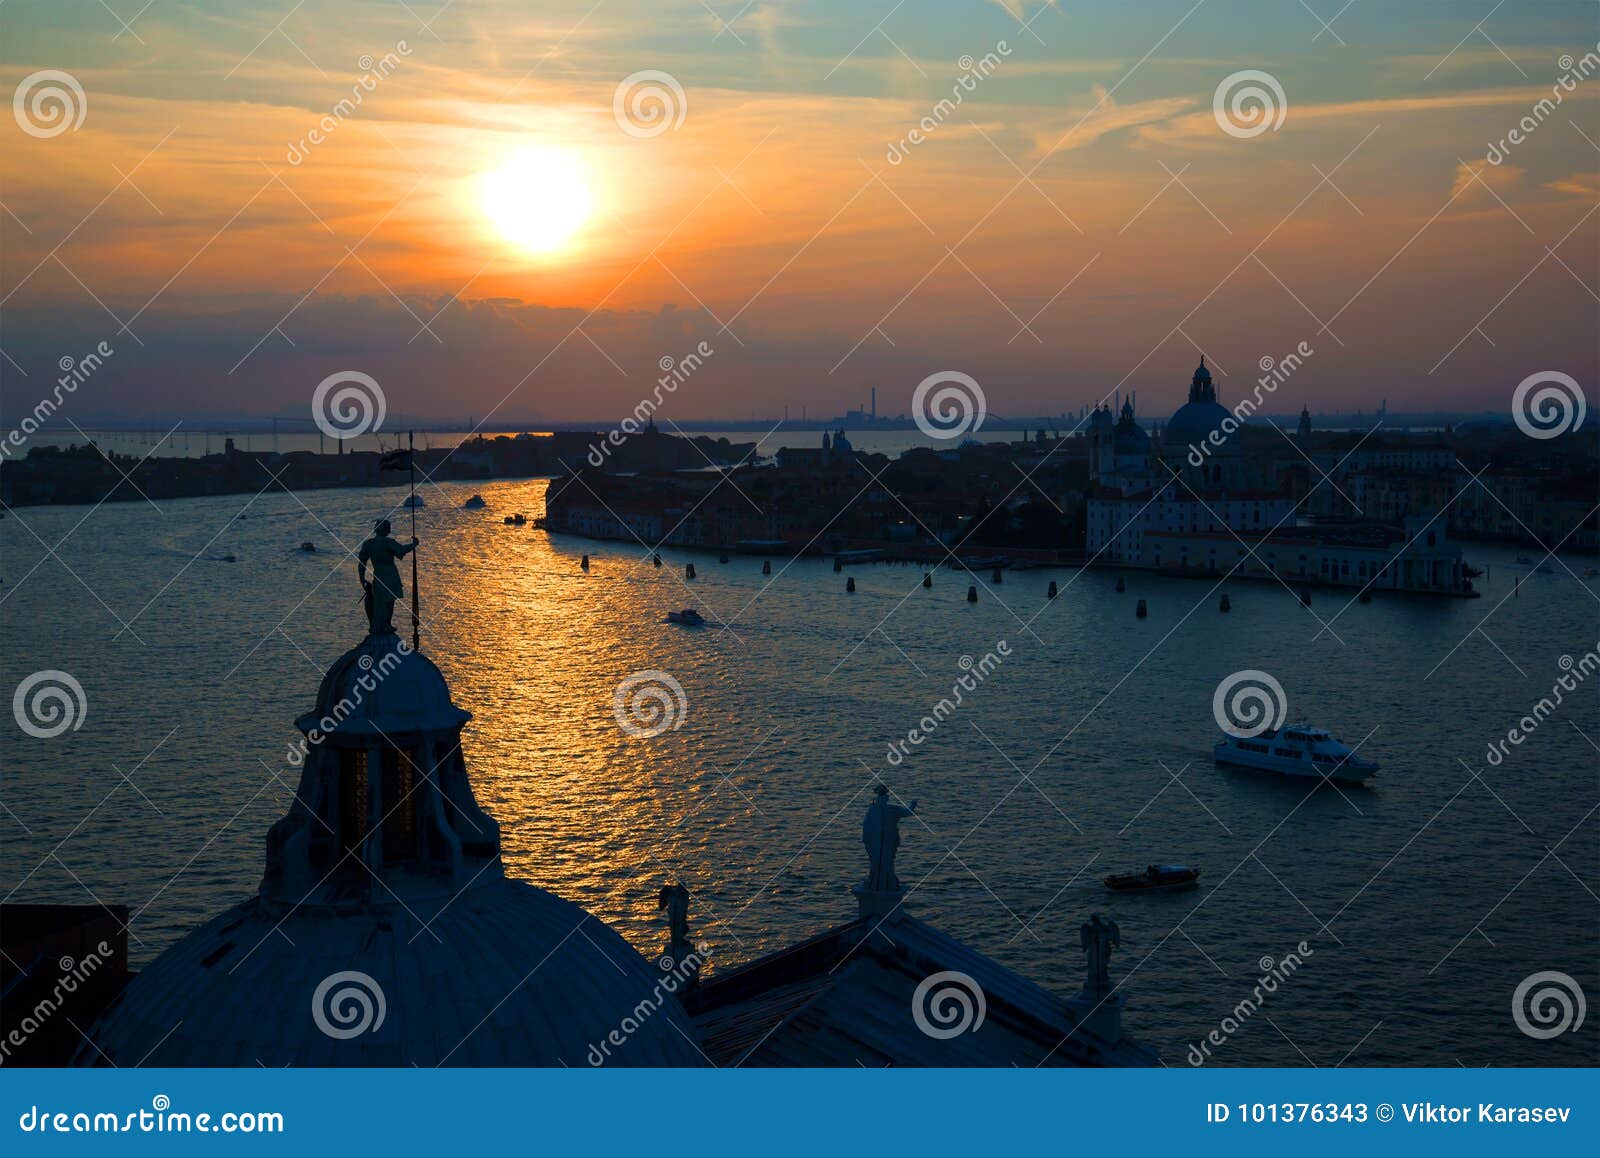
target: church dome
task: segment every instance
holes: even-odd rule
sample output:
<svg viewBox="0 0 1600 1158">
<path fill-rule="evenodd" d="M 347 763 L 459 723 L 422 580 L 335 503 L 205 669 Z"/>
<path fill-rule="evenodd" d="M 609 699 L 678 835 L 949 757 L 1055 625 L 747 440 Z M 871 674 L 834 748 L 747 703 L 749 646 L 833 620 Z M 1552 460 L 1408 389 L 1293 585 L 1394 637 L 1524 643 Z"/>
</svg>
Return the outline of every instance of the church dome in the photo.
<svg viewBox="0 0 1600 1158">
<path fill-rule="evenodd" d="M 503 874 L 499 826 L 475 801 L 461 748 L 461 728 L 471 715 L 455 705 L 439 668 L 391 631 L 372 635 L 334 662 L 321 683 L 316 709 L 295 721 L 304 738 L 289 750 L 301 778 L 288 812 L 267 833 L 266 865 L 257 896 L 221 913 L 165 951 L 132 981 L 98 1023 L 76 1059 L 83 1064 L 182 1066 L 327 1065 L 702 1065 L 704 1060 L 678 994 L 689 986 L 699 956 L 651 965 L 612 929 L 565 899 Z"/>
<path fill-rule="evenodd" d="M 1168 446 L 1182 448 L 1203 443 L 1212 431 L 1219 429 L 1223 420 L 1231 416 L 1229 411 L 1217 402 L 1187 402 L 1175 412 L 1165 428 L 1165 441 Z"/>
<path fill-rule="evenodd" d="M 1164 430 L 1164 443 L 1169 448 L 1181 449 L 1204 443 L 1213 431 L 1218 431 L 1224 420 L 1232 417 L 1230 411 L 1218 402 L 1212 376 L 1203 359 L 1193 374 L 1187 402 L 1174 413 Z M 1225 440 L 1223 449 L 1237 449 L 1231 440 Z"/>
<path fill-rule="evenodd" d="M 1113 453 L 1117 458 L 1144 455 L 1149 452 L 1151 444 L 1150 435 L 1139 425 L 1134 416 L 1131 404 L 1125 404 L 1122 416 L 1115 426 L 1113 438 Z"/>
<path fill-rule="evenodd" d="M 523 882 L 498 878 L 453 897 L 450 890 L 353 914 L 306 906 L 284 913 L 256 898 L 220 914 L 173 946 L 134 979 L 101 1022 L 79 1060 L 92 1064 L 164 1066 L 478 1066 L 543 1065 L 702 1066 L 694 1031 L 676 996 L 685 979 L 644 960 L 618 933 L 574 904 Z"/>
</svg>

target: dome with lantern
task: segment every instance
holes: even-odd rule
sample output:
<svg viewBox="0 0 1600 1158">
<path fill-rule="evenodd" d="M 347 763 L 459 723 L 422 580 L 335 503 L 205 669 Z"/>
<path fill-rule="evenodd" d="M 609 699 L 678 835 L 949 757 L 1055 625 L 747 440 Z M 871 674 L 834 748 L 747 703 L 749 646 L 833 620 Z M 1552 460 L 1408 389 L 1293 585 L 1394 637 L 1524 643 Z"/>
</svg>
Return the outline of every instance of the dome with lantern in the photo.
<svg viewBox="0 0 1600 1158">
<path fill-rule="evenodd" d="M 1173 414 L 1164 431 L 1164 442 L 1167 447 L 1180 451 L 1204 443 L 1213 432 L 1220 429 L 1224 420 L 1230 417 L 1230 411 L 1219 403 L 1211 373 L 1203 358 L 1193 374 L 1187 402 Z M 1237 444 L 1226 439 L 1218 452 L 1231 453 L 1238 449 Z"/>
<path fill-rule="evenodd" d="M 82 1064 L 177 1066 L 704 1065 L 694 1030 L 676 994 L 684 979 L 646 960 L 613 929 L 568 900 L 503 874 L 499 826 L 475 801 L 460 740 L 470 713 L 455 705 L 440 669 L 392 632 L 371 635 L 332 664 L 321 684 L 316 709 L 298 718 L 300 782 L 288 812 L 268 833 L 265 871 L 255 896 L 219 914 L 165 951 L 133 980 L 95 1026 L 77 1059 Z"/>
</svg>

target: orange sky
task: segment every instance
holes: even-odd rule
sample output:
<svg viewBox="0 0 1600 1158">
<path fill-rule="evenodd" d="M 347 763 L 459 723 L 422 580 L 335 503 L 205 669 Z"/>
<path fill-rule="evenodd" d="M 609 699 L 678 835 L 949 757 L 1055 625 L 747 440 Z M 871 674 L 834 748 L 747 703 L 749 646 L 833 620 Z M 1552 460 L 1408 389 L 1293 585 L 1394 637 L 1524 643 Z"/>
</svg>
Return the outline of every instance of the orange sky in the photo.
<svg viewBox="0 0 1600 1158">
<path fill-rule="evenodd" d="M 934 370 L 959 369 L 981 381 L 996 415 L 1071 411 L 1120 388 L 1157 416 L 1178 403 L 1199 350 L 1218 365 L 1224 402 L 1248 390 L 1259 361 L 1307 343 L 1317 352 L 1281 395 L 1281 408 L 1504 409 L 1513 385 L 1534 370 L 1559 369 L 1594 384 L 1600 76 L 1577 76 L 1596 40 L 1592 4 L 1550 4 L 1481 21 L 1483 5 L 1356 5 L 1329 28 L 1280 4 L 1201 2 L 1056 7 L 1029 2 L 748 5 L 683 3 L 332 3 L 155 4 L 125 30 L 102 8 L 13 1 L 0 8 L 0 69 L 13 92 L 41 69 L 65 70 L 83 89 L 83 124 L 55 135 L 31 135 L 14 116 L 0 160 L 2 410 L 30 410 L 62 359 L 106 341 L 117 351 L 72 402 L 88 414 L 304 413 L 314 384 L 333 371 L 358 368 L 382 382 L 392 412 L 508 423 L 617 416 L 650 391 L 659 363 L 706 341 L 717 352 L 669 404 L 673 420 L 842 411 L 878 386 L 880 411 L 906 411 L 913 386 Z M 594 205 L 567 245 L 538 256 L 510 243 L 483 210 L 483 178 L 527 148 L 581 169 Z M 1212 109 L 1217 87 L 1240 69 L 1266 70 L 1284 91 L 1282 125 L 1254 136 L 1229 135 Z M 631 132 L 613 107 L 619 83 L 645 68 L 670 75 L 675 128 Z M 1529 114 L 1539 123 L 1497 166 L 1484 156 Z M 985 53 L 994 63 L 953 108 L 935 109 Z M 1576 79 L 1559 107 L 1533 114 L 1565 74 Z M 526 214 L 558 211 L 530 187 Z M 926 140 L 905 147 L 912 127 L 932 116 Z M 359 107 L 331 113 L 369 77 Z"/>
</svg>

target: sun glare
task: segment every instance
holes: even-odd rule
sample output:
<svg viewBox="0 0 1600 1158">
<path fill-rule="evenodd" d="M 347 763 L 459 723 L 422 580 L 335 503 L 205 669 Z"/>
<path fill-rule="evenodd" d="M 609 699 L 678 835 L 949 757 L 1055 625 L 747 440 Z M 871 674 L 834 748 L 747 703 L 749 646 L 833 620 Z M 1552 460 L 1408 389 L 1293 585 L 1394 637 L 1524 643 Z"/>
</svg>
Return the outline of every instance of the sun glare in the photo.
<svg viewBox="0 0 1600 1158">
<path fill-rule="evenodd" d="M 546 254 L 561 250 L 584 225 L 593 209 L 593 196 L 577 158 L 566 150 L 532 148 L 518 151 L 499 168 L 483 177 L 482 206 L 486 215 L 504 239 L 530 253 Z"/>
</svg>

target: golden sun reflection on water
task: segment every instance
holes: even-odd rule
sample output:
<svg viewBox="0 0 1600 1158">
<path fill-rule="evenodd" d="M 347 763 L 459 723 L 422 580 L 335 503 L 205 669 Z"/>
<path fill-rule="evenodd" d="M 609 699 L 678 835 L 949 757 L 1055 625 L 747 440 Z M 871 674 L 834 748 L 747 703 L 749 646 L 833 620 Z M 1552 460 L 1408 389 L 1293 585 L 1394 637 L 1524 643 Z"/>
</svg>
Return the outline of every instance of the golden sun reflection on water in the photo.
<svg viewBox="0 0 1600 1158">
<path fill-rule="evenodd" d="M 666 550 L 659 570 L 639 543 L 596 543 L 503 524 L 506 514 L 543 512 L 543 480 L 427 485 L 419 523 L 424 649 L 448 677 L 456 703 L 474 713 L 463 743 L 477 798 L 501 825 L 508 872 L 578 903 L 650 955 L 666 940 L 655 896 L 672 879 L 693 889 L 692 926 L 711 944 L 713 973 L 850 919 L 865 863 L 859 824 L 876 776 L 922 807 L 904 829 L 900 864 L 911 912 L 1060 993 L 1082 982 L 1077 925 L 1096 908 L 1115 914 L 1136 961 L 1177 922 L 1236 978 L 1306 934 L 1305 917 L 1271 876 L 1246 864 L 1223 889 L 1163 899 L 1107 897 L 1096 877 L 1163 858 L 1197 863 L 1219 880 L 1267 833 L 1262 861 L 1324 916 L 1365 888 L 1337 924 L 1340 939 L 1360 952 L 1295 995 L 1347 1043 L 1386 1016 L 1385 1061 L 1438 1057 L 1430 1020 L 1405 1027 L 1395 1013 L 1440 999 L 1414 961 L 1444 955 L 1438 925 L 1412 920 L 1419 897 L 1448 924 L 1468 928 L 1500 894 L 1485 897 L 1484 863 L 1518 879 L 1522 921 L 1494 932 L 1499 952 L 1451 958 L 1463 993 L 1495 985 L 1504 954 L 1540 961 L 1556 950 L 1568 899 L 1491 794 L 1460 793 L 1459 759 L 1479 759 L 1483 740 L 1461 721 L 1496 720 L 1527 700 L 1527 680 L 1491 653 L 1427 673 L 1511 587 L 1515 549 L 1473 545 L 1469 558 L 1492 565 L 1483 604 L 1381 598 L 1340 618 L 1341 642 L 1322 636 L 1293 595 L 1259 583 L 1234 588 L 1232 614 L 1218 615 L 1204 583 L 1131 575 L 1121 596 L 1111 572 L 1019 571 L 966 604 L 967 578 L 941 568 L 927 591 L 915 567 L 854 567 L 855 594 L 827 560 L 762 560 Z M 47 743 L 0 732 L 6 803 L 28 829 L 3 829 L 0 881 L 26 901 L 83 903 L 85 892 L 136 908 L 131 953 L 136 967 L 258 884 L 267 827 L 287 809 L 295 782 L 282 757 L 327 665 L 361 638 L 353 563 L 344 555 L 405 492 L 394 488 L 212 498 L 99 507 L 93 534 L 71 534 L 83 508 L 32 508 L 0 523 L 7 580 L 54 566 L 22 520 L 114 609 L 137 618 L 137 640 L 86 598 L 39 578 L 9 587 L 0 687 L 45 667 L 74 671 L 89 694 L 89 725 Z M 1212 767 L 1210 694 L 1224 676 L 1246 666 L 1273 672 L 1305 713 L 1348 738 L 1369 732 L 1385 770 L 1356 813 L 1340 795 Z M 1140 963 L 1133 986 L 1141 1025 L 1168 1048 L 1205 1032 L 1237 987 L 1183 946 Z M 1592 645 L 1571 614 L 1577 580 L 1554 574 L 1530 580 L 1496 612 L 1496 638 L 1531 675 Z M 1504 787 L 1521 815 L 1565 815 L 1590 752 L 1578 732 L 1547 728 Z M 671 673 L 688 699 L 684 726 L 650 740 L 624 735 L 612 711 L 617 684 L 643 670 Z M 949 691 L 963 657 L 981 657 L 1005 638 L 1014 652 L 954 716 L 898 766 L 885 750 Z M 1403 870 L 1371 877 L 1446 799 L 1455 801 Z M 1501 1056 L 1524 1058 L 1525 1038 L 1479 1022 Z M 680 629 L 664 616 L 689 604 L 725 628 Z M 1239 1060 L 1293 1060 L 1292 1049 L 1259 1038 Z M 1385 995 L 1381 1008 L 1352 1009 L 1350 986 Z M 1150 619 L 1132 618 L 1134 598 L 1149 598 Z M 479 490 L 488 510 L 460 509 Z M 111 770 L 131 770 L 138 796 Z"/>
</svg>

